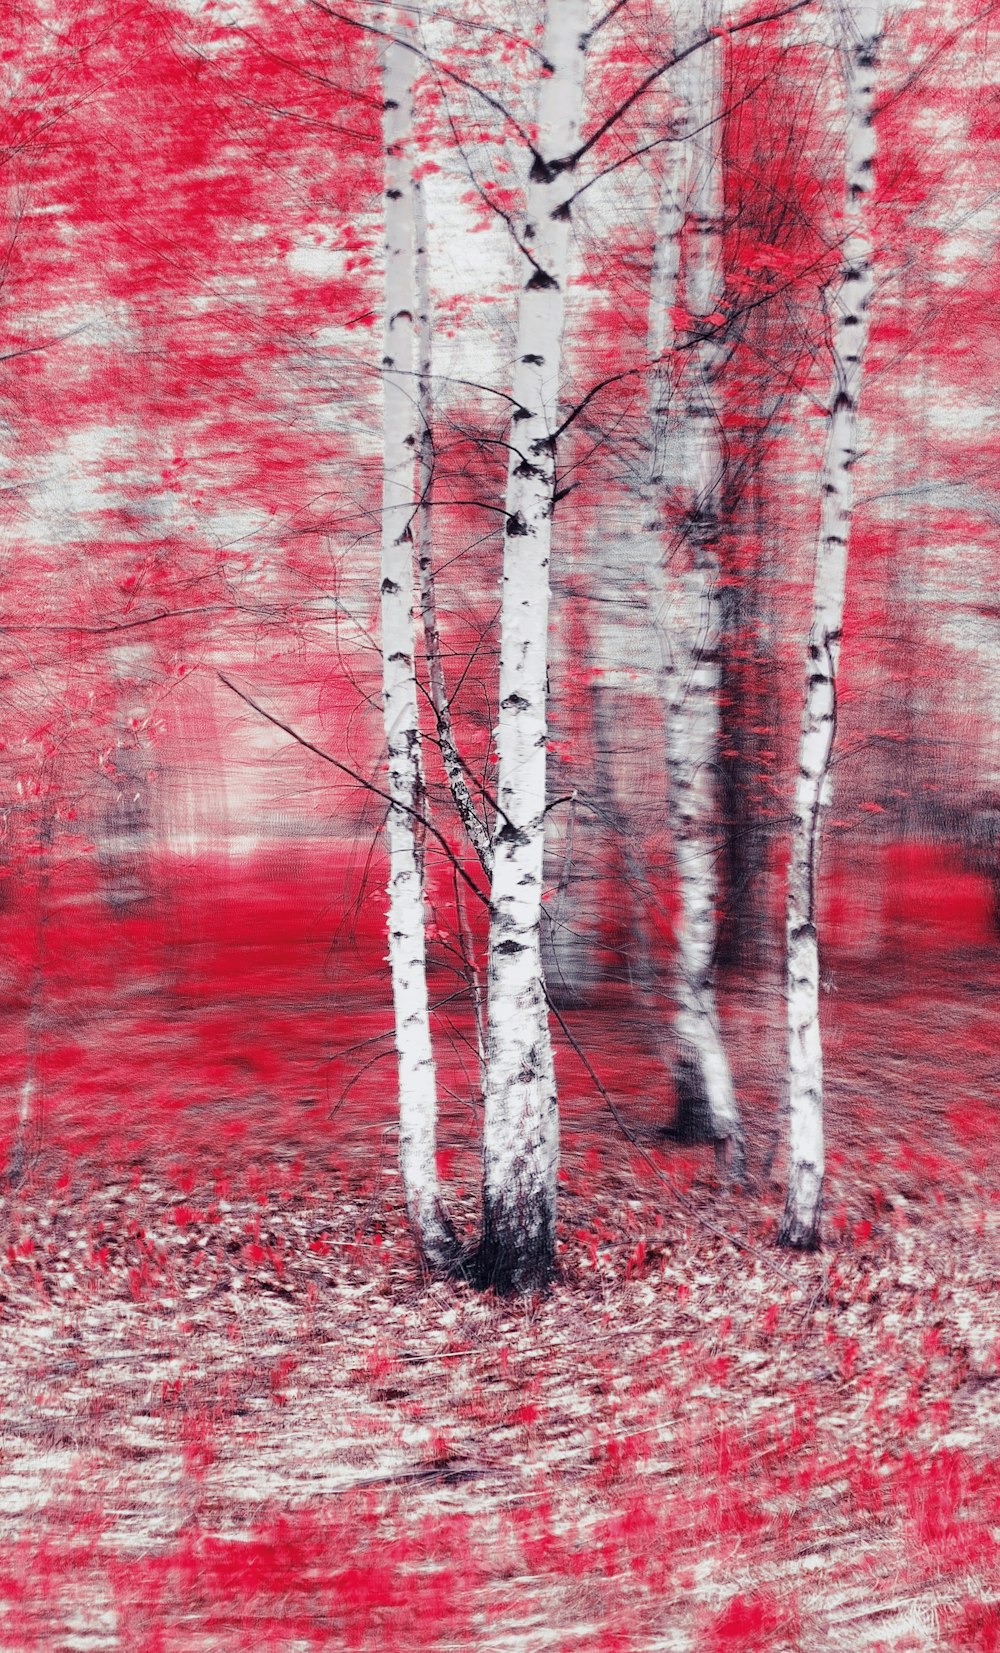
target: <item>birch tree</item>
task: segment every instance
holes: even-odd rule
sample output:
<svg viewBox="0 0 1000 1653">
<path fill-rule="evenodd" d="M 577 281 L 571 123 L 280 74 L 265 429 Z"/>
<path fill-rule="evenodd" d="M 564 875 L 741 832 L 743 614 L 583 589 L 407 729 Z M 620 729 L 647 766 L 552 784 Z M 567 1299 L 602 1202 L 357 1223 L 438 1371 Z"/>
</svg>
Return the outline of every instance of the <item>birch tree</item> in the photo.
<svg viewBox="0 0 1000 1653">
<path fill-rule="evenodd" d="M 833 365 L 827 434 L 820 479 L 820 520 L 807 657 L 804 713 L 799 748 L 786 912 L 790 1162 L 787 1198 L 778 1240 L 788 1246 L 809 1250 L 819 1245 L 824 1173 L 823 1066 L 818 997 L 819 983 L 817 896 L 821 824 L 830 797 L 831 765 L 837 717 L 837 671 L 842 630 L 849 537 L 854 498 L 852 470 L 858 456 L 858 411 L 874 277 L 868 210 L 874 179 L 875 144 L 873 114 L 877 59 L 882 29 L 882 0 L 855 0 L 832 8 L 846 83 L 846 143 L 843 247 L 838 288 L 830 299 Z"/>
<path fill-rule="evenodd" d="M 459 750 L 445 671 L 437 604 L 432 515 L 434 480 L 434 448 L 432 384 L 433 346 L 427 216 L 423 185 L 417 172 L 412 173 L 415 225 L 415 280 L 418 311 L 416 392 L 419 426 L 418 498 L 414 524 L 428 697 L 434 717 L 438 745 L 452 801 L 467 838 L 487 878 L 492 877 L 493 855 L 491 838 L 470 791 L 465 765 Z M 455 912 L 461 958 L 473 1009 L 481 1087 L 485 1089 L 485 1027 L 480 974 L 460 880 L 454 868 Z"/>
<path fill-rule="evenodd" d="M 381 593 L 384 731 L 388 758 L 390 804 L 387 826 L 389 857 L 389 950 L 399 1082 L 400 1167 L 409 1220 L 424 1258 L 434 1268 L 446 1268 L 455 1258 L 454 1237 L 441 1207 L 436 1168 L 437 1099 L 427 983 L 423 848 L 419 830 L 425 803 L 418 711 L 413 610 L 415 597 L 413 520 L 417 505 L 416 484 L 420 426 L 416 381 L 417 356 L 416 227 L 411 156 L 414 55 L 406 42 L 411 25 L 401 7 L 384 48 L 383 73 L 384 102 L 385 264 L 383 383 L 383 467 Z"/>
<path fill-rule="evenodd" d="M 521 244 L 522 255 L 503 543 L 499 710 L 497 730 L 499 816 L 494 838 L 488 968 L 489 1026 L 483 1148 L 483 1227 L 478 1256 L 479 1275 L 499 1289 L 526 1290 L 546 1283 L 553 1266 L 558 1155 L 558 1114 L 548 1012 L 541 962 L 540 929 L 546 791 L 548 613 L 556 447 L 573 171 L 571 161 L 580 123 L 587 9 L 583 0 L 549 0 L 542 51 L 546 66 L 538 93 L 536 143 L 531 163 Z"/>
<path fill-rule="evenodd" d="M 432 332 L 427 220 L 422 181 L 412 177 L 415 231 L 415 285 L 418 313 L 416 388 L 419 434 L 418 500 L 414 524 L 428 691 L 442 762 L 452 799 L 468 839 L 487 878 L 492 875 L 492 848 L 488 830 L 476 809 L 458 746 L 444 669 L 440 628 L 438 620 L 431 512 L 434 481 L 434 454 L 432 376 Z"/>
<path fill-rule="evenodd" d="M 679 1133 L 687 1139 L 709 1137 L 729 1147 L 733 1174 L 743 1178 L 745 1151 L 729 1063 L 723 1042 L 713 983 L 716 940 L 717 865 L 721 850 L 718 819 L 719 655 L 723 623 L 718 552 L 720 495 L 723 465 L 715 387 L 725 354 L 721 335 L 723 196 L 719 137 L 722 43 L 713 39 L 680 65 L 675 84 L 680 101 L 680 133 L 670 148 L 662 180 L 651 279 L 649 350 L 653 363 L 649 420 L 651 460 L 647 491 L 650 526 L 662 543 L 662 502 L 665 492 L 680 495 L 682 575 L 668 587 L 657 553 L 652 554 L 666 702 L 668 806 L 680 900 L 677 934 L 675 1061 Z M 674 329 L 685 225 L 687 229 L 684 286 L 687 337 L 677 341 Z M 706 33 L 719 23 L 715 7 L 700 20 Z"/>
</svg>

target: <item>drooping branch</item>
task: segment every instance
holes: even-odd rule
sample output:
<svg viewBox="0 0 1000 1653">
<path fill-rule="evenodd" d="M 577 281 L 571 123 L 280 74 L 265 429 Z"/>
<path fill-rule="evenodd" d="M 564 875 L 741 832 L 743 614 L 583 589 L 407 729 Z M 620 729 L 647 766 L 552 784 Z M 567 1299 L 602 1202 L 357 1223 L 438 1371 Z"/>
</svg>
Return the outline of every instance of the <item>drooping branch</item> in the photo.
<svg viewBox="0 0 1000 1653">
<path fill-rule="evenodd" d="M 390 805 L 394 802 L 390 793 L 304 736 L 291 725 L 268 711 L 254 698 L 240 689 L 222 671 L 217 671 L 217 676 L 227 689 L 259 715 L 298 744 L 351 779 L 362 788 Z M 428 816 L 411 805 L 408 811 L 426 834 L 434 838 L 461 879 L 484 906 L 488 904 L 488 897 L 468 874 L 446 838 Z"/>
</svg>

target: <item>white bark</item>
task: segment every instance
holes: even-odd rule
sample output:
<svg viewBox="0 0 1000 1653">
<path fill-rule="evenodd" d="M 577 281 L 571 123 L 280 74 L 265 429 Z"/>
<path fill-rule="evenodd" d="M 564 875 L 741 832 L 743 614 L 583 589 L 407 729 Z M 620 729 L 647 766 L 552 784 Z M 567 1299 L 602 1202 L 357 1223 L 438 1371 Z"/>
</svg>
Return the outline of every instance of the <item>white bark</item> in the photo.
<svg viewBox="0 0 1000 1653">
<path fill-rule="evenodd" d="M 432 377 L 432 329 L 426 211 L 422 182 L 414 176 L 415 276 L 418 315 L 417 328 L 417 406 L 419 426 L 418 499 L 414 525 L 428 689 L 445 773 L 457 813 L 486 876 L 491 878 L 493 858 L 489 834 L 475 807 L 456 740 L 445 675 L 436 597 L 432 518 L 434 461 Z M 476 1028 L 481 1089 L 485 1091 L 485 1032 L 480 975 L 458 875 L 454 884 L 459 949 L 469 987 Z"/>
<path fill-rule="evenodd" d="M 445 678 L 437 610 L 431 519 L 434 471 L 432 376 L 432 342 L 426 218 L 422 183 L 414 178 L 415 271 L 418 318 L 417 357 L 417 393 L 419 424 L 418 504 L 414 524 L 429 697 L 434 714 L 442 761 L 452 798 L 471 845 L 487 877 L 492 877 L 493 854 L 489 834 L 475 807 L 456 740 Z"/>
<path fill-rule="evenodd" d="M 556 165 L 574 149 L 580 119 L 587 10 L 584 0 L 549 0 L 542 54 L 553 69 L 540 83 L 537 111 L 537 151 L 529 176 L 518 319 L 503 555 L 499 723 L 497 729 L 499 814 L 495 833 L 489 952 L 489 1032 L 484 1134 L 484 1220 L 480 1255 L 481 1273 L 502 1289 L 528 1289 L 548 1279 L 554 1254 L 558 1142 L 557 1100 L 540 949 L 540 927 L 546 788 L 546 711 L 550 549 L 555 480 L 555 449 L 568 260 L 570 169 Z"/>
<path fill-rule="evenodd" d="M 99 859 L 106 882 L 108 899 L 113 908 L 124 909 L 148 895 L 148 879 L 143 864 L 150 833 L 150 773 L 142 730 L 150 710 L 150 685 L 154 666 L 152 645 L 132 642 L 109 650 L 110 670 L 117 686 L 118 728 L 110 774 L 114 792 L 113 802 L 105 809 L 98 843 Z"/>
<path fill-rule="evenodd" d="M 661 179 L 650 278 L 650 302 L 647 333 L 647 350 L 654 364 L 650 383 L 649 436 L 650 452 L 646 496 L 655 513 L 648 527 L 659 536 L 663 518 L 658 509 L 664 485 L 673 486 L 678 480 L 675 448 L 678 425 L 673 399 L 676 374 L 672 354 L 675 342 L 674 310 L 677 303 L 683 233 L 691 169 L 691 141 L 687 133 L 691 115 L 688 85 L 691 73 L 690 60 L 683 61 L 675 71 L 672 86 L 678 101 L 674 138 L 667 144 Z"/>
<path fill-rule="evenodd" d="M 789 1185 L 779 1239 L 787 1245 L 808 1249 L 819 1244 L 824 1173 L 823 1066 L 818 997 L 817 881 L 822 817 L 829 800 L 831 758 L 836 729 L 836 688 L 853 498 L 852 468 L 857 458 L 858 408 L 874 278 L 866 208 L 872 189 L 875 146 L 872 122 L 877 55 L 882 25 L 881 0 L 856 0 L 834 8 L 846 78 L 846 141 L 844 239 L 839 288 L 832 299 L 833 369 L 827 438 L 820 480 L 821 506 L 789 872 L 786 922 L 789 1061 Z"/>
<path fill-rule="evenodd" d="M 671 313 L 676 304 L 685 217 L 689 227 L 684 297 L 689 329 L 683 373 L 671 375 L 662 364 L 652 376 L 650 492 L 679 485 L 684 509 L 681 586 L 674 624 L 663 639 L 667 731 L 668 805 L 680 897 L 677 943 L 676 1071 L 679 1125 L 685 1134 L 704 1134 L 729 1145 L 733 1174 L 744 1175 L 745 1150 L 729 1064 L 724 1047 L 714 989 L 717 884 L 716 867 L 721 851 L 717 806 L 717 774 L 722 620 L 718 554 L 719 500 L 723 463 L 714 388 L 724 359 L 716 315 L 723 297 L 721 117 L 722 42 L 706 46 L 683 66 L 675 84 L 691 136 L 678 143 L 663 178 L 651 283 L 649 350 L 660 361 L 673 342 Z M 671 598 L 662 579 L 657 590 L 661 630 Z M 716 21 L 715 13 L 702 10 L 705 27 Z"/>
<path fill-rule="evenodd" d="M 384 60 L 385 294 L 383 377 L 384 396 L 381 603 L 384 725 L 392 802 L 387 825 L 390 870 L 388 930 L 399 1082 L 401 1174 L 409 1219 L 425 1260 L 433 1267 L 446 1267 L 453 1258 L 453 1237 L 440 1206 L 436 1162 L 437 1101 L 427 988 L 423 853 L 417 829 L 424 805 L 415 667 L 413 518 L 416 508 L 416 466 L 419 436 L 416 378 L 417 299 L 415 281 L 416 244 L 411 154 L 413 55 L 402 43 L 411 27 L 402 8 L 395 19 L 396 38 L 387 43 Z"/>
</svg>

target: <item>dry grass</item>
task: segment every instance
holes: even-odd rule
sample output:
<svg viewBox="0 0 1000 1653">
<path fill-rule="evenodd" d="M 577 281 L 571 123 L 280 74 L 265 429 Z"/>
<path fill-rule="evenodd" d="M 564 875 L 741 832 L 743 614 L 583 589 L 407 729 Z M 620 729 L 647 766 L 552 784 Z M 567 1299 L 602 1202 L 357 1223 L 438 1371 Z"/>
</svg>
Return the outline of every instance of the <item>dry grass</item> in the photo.
<svg viewBox="0 0 1000 1653">
<path fill-rule="evenodd" d="M 580 1135 L 569 1138 L 562 1194 L 562 1280 L 547 1301 L 502 1303 L 459 1286 L 419 1283 L 391 1170 L 363 1182 L 275 1163 L 230 1185 L 152 1175 L 39 1180 L 6 1203 L 0 1488 L 0 1647 L 190 1653 L 246 1648 L 692 1649 L 845 1650 L 1000 1646 L 1000 1475 L 993 1460 L 1000 1423 L 1000 1207 L 959 1181 L 938 1201 L 904 1172 L 858 1194 L 833 1247 L 815 1258 L 782 1257 L 771 1244 L 778 1192 L 727 1197 L 708 1182 L 705 1156 L 659 1158 L 667 1177 L 686 1180 L 689 1214 L 640 1165 L 630 1168 Z M 738 1252 L 698 1219 L 737 1234 L 752 1250 Z"/>
</svg>

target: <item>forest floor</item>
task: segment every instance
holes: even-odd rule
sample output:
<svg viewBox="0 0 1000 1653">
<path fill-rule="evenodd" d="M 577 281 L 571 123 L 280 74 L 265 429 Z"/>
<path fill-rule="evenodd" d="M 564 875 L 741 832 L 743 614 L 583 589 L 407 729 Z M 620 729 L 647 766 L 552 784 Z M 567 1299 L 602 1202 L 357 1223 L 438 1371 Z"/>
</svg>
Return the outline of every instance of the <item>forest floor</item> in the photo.
<svg viewBox="0 0 1000 1653">
<path fill-rule="evenodd" d="M 558 1283 L 546 1299 L 509 1301 L 420 1278 L 403 1218 L 393 1152 L 391 1064 L 380 1065 L 338 1102 L 323 1138 L 280 1141 L 219 1109 L 192 1141 L 102 1168 L 94 1155 L 53 1147 L 2 1206 L 0 1286 L 0 1648 L 178 1653 L 316 1649 L 761 1653 L 1000 1648 L 1000 1186 L 995 983 L 959 976 L 885 1001 L 881 982 L 843 982 L 828 1011 L 831 1162 L 824 1251 L 799 1258 L 773 1245 L 782 1189 L 764 1173 L 774 1124 L 775 1017 L 745 1013 L 734 1046 L 741 1092 L 749 1101 L 754 1187 L 735 1193 L 717 1186 L 711 1155 L 656 1139 L 662 1109 L 625 1023 L 577 1011 L 571 1022 L 624 1111 L 632 1144 L 560 1057 L 566 1080 Z M 454 1213 L 475 1223 L 475 1119 L 455 1104 L 441 1157 Z"/>
</svg>

